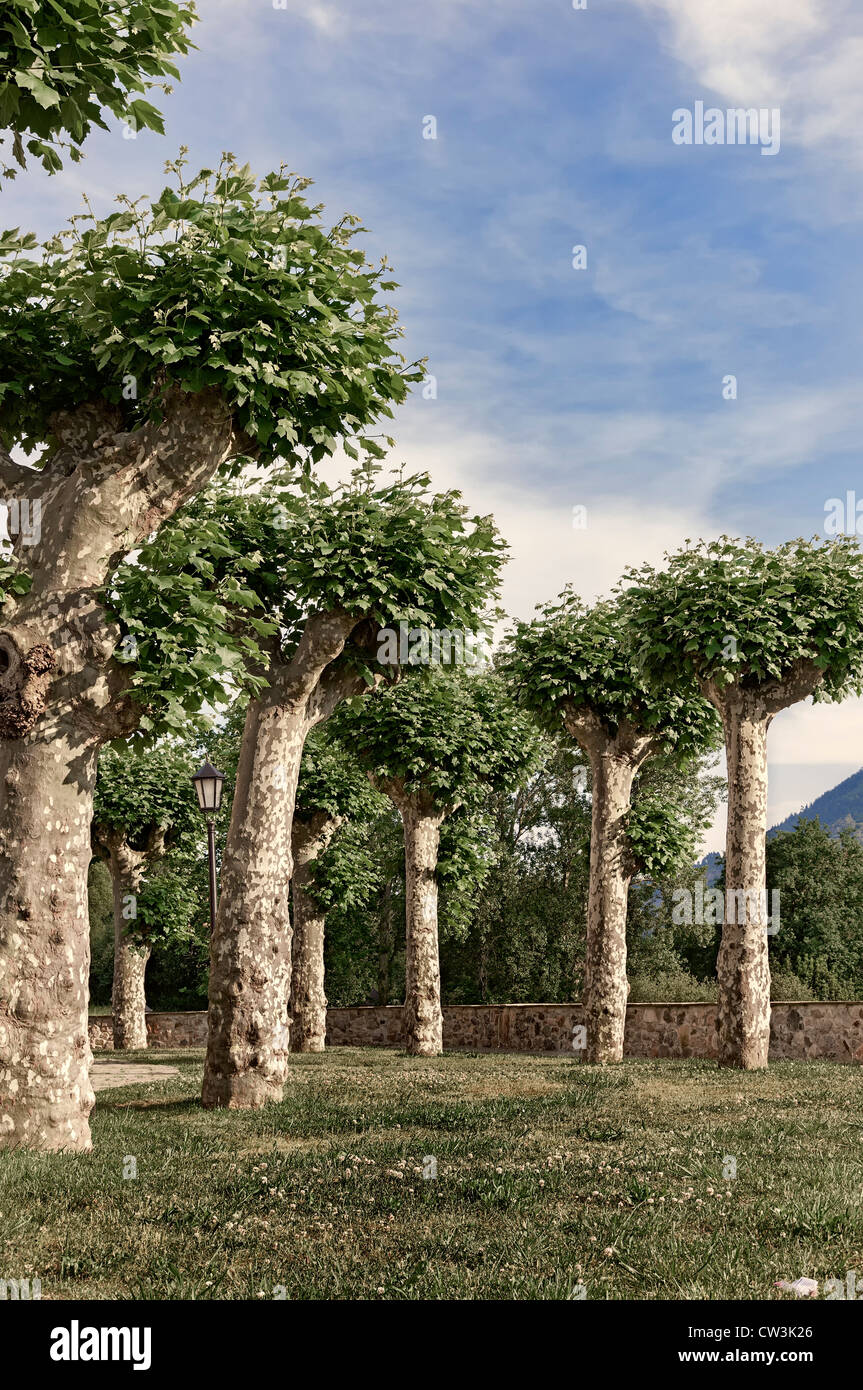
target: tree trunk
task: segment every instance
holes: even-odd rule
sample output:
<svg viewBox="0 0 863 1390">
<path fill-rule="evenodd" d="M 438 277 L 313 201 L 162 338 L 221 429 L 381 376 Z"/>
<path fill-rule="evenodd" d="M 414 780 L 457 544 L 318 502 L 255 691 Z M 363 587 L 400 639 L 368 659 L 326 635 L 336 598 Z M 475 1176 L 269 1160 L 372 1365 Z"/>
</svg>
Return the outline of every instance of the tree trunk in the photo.
<svg viewBox="0 0 863 1390">
<path fill-rule="evenodd" d="M 324 965 L 325 914 L 309 891 L 311 872 L 308 866 L 301 868 L 295 863 L 292 887 L 294 937 L 290 1015 L 291 1050 L 295 1052 L 324 1052 L 325 1046 L 327 1001 L 325 992 Z"/>
<path fill-rule="evenodd" d="M 824 678 L 824 671 L 810 658 L 800 658 L 782 672 L 782 677 L 742 686 L 739 680 L 720 688 L 713 679 L 699 678 L 702 691 L 722 716 L 726 749 L 728 796 L 725 876 L 726 882 L 725 918 L 717 964 L 718 988 L 718 1049 L 720 1066 L 760 1070 L 768 1065 L 770 1030 L 770 976 L 767 935 L 766 846 L 767 806 L 767 733 L 774 714 L 814 693 Z"/>
<path fill-rule="evenodd" d="M 243 734 L 231 820 L 222 865 L 222 889 L 211 947 L 207 1050 L 202 1097 L 204 1107 L 255 1108 L 281 1099 L 289 1048 L 288 1004 L 291 980 L 291 926 L 288 902 L 292 872 L 291 831 L 299 769 L 308 728 L 303 714 L 263 699 L 249 703 Z"/>
<path fill-rule="evenodd" d="M 166 828 L 157 824 L 150 825 L 144 837 L 144 848 L 132 848 L 125 830 L 94 822 L 91 833 L 93 850 L 107 862 L 111 874 L 114 924 L 114 963 L 112 993 L 112 1017 L 114 1050 L 139 1050 L 147 1048 L 145 974 L 152 949 L 146 941 L 137 939 L 131 926 L 137 915 L 137 901 L 147 870 L 166 855 Z"/>
<path fill-rule="evenodd" d="M 17 464 L 0 449 L 0 477 L 9 494 L 41 504 L 41 528 L 32 546 L 13 541 L 13 560 L 33 578 L 28 593 L 8 596 L 2 606 L 0 641 L 0 1147 L 85 1150 L 91 1146 L 88 1118 L 94 1100 L 88 1077 L 90 1054 L 87 1036 L 89 953 L 87 878 L 97 748 L 135 728 L 142 710 L 129 699 L 130 670 L 112 659 L 121 633 L 99 601 L 103 586 L 119 562 L 208 481 L 236 444 L 230 412 L 214 392 L 167 391 L 159 417 L 127 432 L 121 410 L 97 400 L 51 417 L 52 448 L 38 470 Z"/>
<path fill-rule="evenodd" d="M 618 754 L 610 747 L 591 753 L 592 781 L 592 810 L 584 1001 L 586 1031 L 586 1061 L 593 1063 L 616 1063 L 622 1061 L 628 990 L 626 934 L 628 891 L 632 870 L 625 822 L 630 808 L 632 783 L 637 767 L 630 756 Z"/>
<path fill-rule="evenodd" d="M 436 873 L 441 827 L 444 815 L 416 797 L 402 796 L 400 806 L 404 829 L 406 876 L 406 971 L 404 1025 L 406 1050 L 414 1055 L 435 1056 L 443 1051 L 443 1031 L 438 932 L 438 889 Z"/>
<path fill-rule="evenodd" d="M 332 668 L 359 619 L 342 612 L 311 614 L 295 653 L 287 663 L 274 648 L 266 678 L 270 687 L 247 709 L 229 831 L 222 866 L 222 890 L 211 947 L 207 1048 L 202 1095 L 204 1107 L 255 1108 L 282 1098 L 290 1047 L 291 937 L 289 897 L 293 868 L 291 843 L 296 792 L 305 739 L 312 727 L 328 718 L 340 701 L 365 690 L 365 680 L 350 669 Z"/>
<path fill-rule="evenodd" d="M 481 942 L 478 965 L 478 977 L 480 1000 L 482 1004 L 486 1002 L 488 990 L 489 960 L 489 943 L 487 937 L 484 933 Z"/>
<path fill-rule="evenodd" d="M 115 917 L 115 942 L 112 999 L 113 1040 L 115 1050 L 141 1050 L 147 1048 L 145 974 L 151 951 L 150 947 L 130 940 L 125 930 L 125 922 L 118 927 Z"/>
<path fill-rule="evenodd" d="M 386 884 L 382 897 L 378 920 L 378 956 L 377 985 L 378 1005 L 387 1006 L 390 1000 L 392 965 L 394 950 L 392 895 L 392 880 Z"/>
<path fill-rule="evenodd" d="M 613 734 L 598 713 L 587 707 L 570 706 L 564 710 L 564 724 L 590 759 L 592 783 L 591 834 L 586 947 L 584 967 L 584 1005 L 586 1032 L 586 1061 L 601 1064 L 622 1062 L 628 991 L 626 971 L 626 925 L 629 883 L 634 869 L 627 829 L 633 779 L 644 761 L 655 752 L 659 742 L 624 719 Z"/>
<path fill-rule="evenodd" d="M 320 813 L 302 821 L 295 817 L 293 828 L 293 876 L 292 881 L 293 925 L 292 973 L 290 1007 L 291 1050 L 295 1052 L 323 1052 L 325 1048 L 327 1001 L 325 991 L 324 951 L 326 915 L 314 897 L 314 864 L 328 846 L 340 822 L 339 818 Z"/>
<path fill-rule="evenodd" d="M 42 736 L 0 741 L 0 1147 L 24 1147 L 42 1150 L 85 1150 L 91 1147 L 88 1117 L 95 1101 L 88 1077 L 91 1055 L 88 1039 L 89 926 L 86 881 L 91 854 L 90 825 L 96 767 L 96 746 L 55 722 Z"/>
<path fill-rule="evenodd" d="M 125 831 L 94 824 L 92 830 L 93 849 L 108 862 L 112 884 L 114 931 L 114 962 L 112 992 L 112 1029 L 114 1050 L 139 1050 L 147 1048 L 145 974 L 151 951 L 150 945 L 134 938 L 129 924 L 135 920 L 137 902 L 146 869 L 165 855 L 165 831 L 160 827 L 151 827 L 146 850 L 133 849 L 128 843 Z M 135 911 L 129 916 L 130 900 Z"/>
<path fill-rule="evenodd" d="M 723 711 L 728 771 L 728 806 L 725 871 L 726 883 L 725 918 L 717 964 L 718 986 L 719 1066 L 755 1069 L 767 1067 L 770 1035 L 770 977 L 767 930 L 766 859 L 767 797 L 767 730 L 771 719 L 760 712 L 748 712 L 742 704 L 729 702 Z"/>
</svg>

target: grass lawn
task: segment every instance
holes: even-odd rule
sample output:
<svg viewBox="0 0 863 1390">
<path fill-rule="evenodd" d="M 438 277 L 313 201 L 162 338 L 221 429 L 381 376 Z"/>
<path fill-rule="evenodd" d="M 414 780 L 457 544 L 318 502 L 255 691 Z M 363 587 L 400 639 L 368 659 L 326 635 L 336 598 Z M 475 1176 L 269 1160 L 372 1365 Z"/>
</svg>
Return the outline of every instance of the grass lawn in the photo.
<svg viewBox="0 0 863 1390">
<path fill-rule="evenodd" d="M 93 1119 L 92 1155 L 0 1154 L 0 1277 L 41 1277 L 44 1298 L 270 1299 L 281 1284 L 290 1298 L 568 1299 L 580 1283 L 589 1299 L 693 1299 L 782 1297 L 772 1286 L 776 1279 L 863 1277 L 863 1068 L 824 1063 L 776 1063 L 767 1074 L 727 1073 L 706 1062 L 633 1061 L 603 1072 L 560 1056 L 451 1054 L 431 1061 L 375 1049 L 340 1049 L 294 1059 L 285 1103 L 259 1112 L 203 1112 L 198 1105 L 203 1054 L 188 1051 L 123 1054 L 122 1060 L 179 1065 L 179 1078 L 100 1093 Z M 425 1156 L 437 1159 L 437 1178 L 421 1176 Z M 737 1160 L 736 1179 L 722 1178 L 726 1154 Z M 137 1179 L 123 1178 L 126 1155 L 137 1160 Z"/>
</svg>

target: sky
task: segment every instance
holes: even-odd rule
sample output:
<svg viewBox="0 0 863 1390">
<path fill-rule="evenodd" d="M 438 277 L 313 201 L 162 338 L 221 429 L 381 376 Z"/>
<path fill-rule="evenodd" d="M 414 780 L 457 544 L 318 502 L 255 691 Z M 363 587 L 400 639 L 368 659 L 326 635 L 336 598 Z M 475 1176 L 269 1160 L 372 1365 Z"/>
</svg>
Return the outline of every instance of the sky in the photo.
<svg viewBox="0 0 863 1390">
<path fill-rule="evenodd" d="M 493 512 L 512 549 L 502 599 L 509 614 L 524 617 L 570 582 L 589 600 L 608 592 L 626 566 L 660 558 L 688 538 L 726 533 L 767 542 L 823 533 L 828 499 L 863 493 L 860 465 L 863 172 L 863 7 L 852 0 L 532 0 L 198 0 L 197 51 L 181 62 L 182 82 L 161 100 L 167 135 L 125 133 L 119 123 L 89 138 L 84 161 L 51 178 L 33 169 L 3 191 L 4 223 L 50 234 L 88 197 L 106 212 L 117 192 L 158 193 L 166 159 L 188 144 L 190 167 L 209 166 L 227 149 L 262 174 L 283 163 L 311 178 L 332 222 L 347 210 L 363 218 L 366 250 L 393 263 L 407 358 L 426 358 L 435 389 L 416 392 L 396 416 L 393 464 L 428 470 L 436 487 L 459 487 L 473 510 Z M 862 703 L 854 698 L 838 706 L 803 704 L 779 715 L 770 731 L 770 823 L 782 819 L 863 765 Z M 769 154 L 760 143 L 675 143 L 675 113 L 741 107 L 779 113 L 779 148 Z M 722 849 L 722 814 L 703 848 Z M 574 508 L 586 508 L 586 526 L 573 526 Z"/>
</svg>

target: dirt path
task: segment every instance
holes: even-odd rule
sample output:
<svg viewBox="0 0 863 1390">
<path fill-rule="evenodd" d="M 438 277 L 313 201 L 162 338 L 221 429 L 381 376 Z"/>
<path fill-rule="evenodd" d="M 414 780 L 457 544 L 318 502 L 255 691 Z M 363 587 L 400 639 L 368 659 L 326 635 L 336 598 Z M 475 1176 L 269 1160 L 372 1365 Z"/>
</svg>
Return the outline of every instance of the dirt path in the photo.
<svg viewBox="0 0 863 1390">
<path fill-rule="evenodd" d="M 173 1066 L 130 1063 L 97 1062 L 92 1065 L 90 1076 L 92 1086 L 95 1092 L 123 1086 L 148 1083 L 179 1075 L 179 1069 Z"/>
</svg>

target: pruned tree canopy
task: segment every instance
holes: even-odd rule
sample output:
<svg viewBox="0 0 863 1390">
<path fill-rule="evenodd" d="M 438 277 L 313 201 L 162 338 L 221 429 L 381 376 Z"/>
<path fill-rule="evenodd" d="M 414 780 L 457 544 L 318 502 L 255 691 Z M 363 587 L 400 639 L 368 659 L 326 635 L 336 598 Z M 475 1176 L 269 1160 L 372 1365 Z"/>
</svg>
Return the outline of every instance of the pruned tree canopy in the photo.
<svg viewBox="0 0 863 1390">
<path fill-rule="evenodd" d="M 92 836 L 94 850 L 103 857 L 110 857 L 111 850 L 129 858 L 139 858 L 143 866 L 135 914 L 126 924 L 127 937 L 149 943 L 174 940 L 191 935 L 191 923 L 202 894 L 205 878 L 198 870 L 203 856 L 203 824 L 191 778 L 197 767 L 199 755 L 194 733 L 184 739 L 141 748 L 126 741 L 101 752 L 94 801 Z"/>
<path fill-rule="evenodd" d="M 0 236 L 0 405 L 0 440 L 8 448 L 57 450 L 63 413 L 89 400 L 110 407 L 112 428 L 130 430 L 162 416 L 168 392 L 218 393 L 249 453 L 265 463 L 279 457 L 291 463 L 319 461 L 343 440 L 359 439 L 364 450 L 383 456 L 384 448 L 365 431 L 405 397 L 409 382 L 421 376 L 394 351 L 400 333 L 394 311 L 379 295 L 395 287 L 384 264 L 372 267 L 354 241 L 362 227 L 349 215 L 328 230 L 321 222 L 322 207 L 309 204 L 303 196 L 311 181 L 282 169 L 259 180 L 227 154 L 216 171 L 205 169 L 186 181 L 182 156 L 166 166 L 173 182 L 154 200 L 119 197 L 121 209 L 102 219 L 89 213 L 71 218 L 69 228 L 42 243 L 15 230 Z"/>
<path fill-rule="evenodd" d="M 95 824 L 124 831 L 130 842 L 153 826 L 173 832 L 174 838 L 199 828 L 200 816 L 191 779 L 197 768 L 197 756 L 194 744 L 190 739 L 183 742 L 167 742 L 141 750 L 125 742 L 102 751 L 99 761 L 93 816 Z"/>
<path fill-rule="evenodd" d="M 317 814 L 339 819 L 371 818 L 379 813 L 386 804 L 381 796 L 375 792 L 348 748 L 333 735 L 331 723 L 313 729 L 304 745 L 294 818 L 306 820 Z"/>
<path fill-rule="evenodd" d="M 339 668 L 357 670 L 371 683 L 382 670 L 376 663 L 376 632 L 389 625 L 476 627 L 494 596 L 506 549 L 490 517 L 472 516 L 455 493 L 431 494 L 426 474 L 375 484 L 374 475 L 363 471 L 348 485 L 334 489 L 311 477 L 294 486 L 283 479 L 256 491 L 240 484 L 214 488 L 181 512 L 118 574 L 112 593 L 114 608 L 133 646 L 117 656 L 128 661 L 135 698 L 150 708 L 142 727 L 181 725 L 189 708 L 226 699 L 239 684 L 255 692 L 266 682 L 266 646 L 277 638 L 284 659 L 298 652 L 310 614 L 352 614 L 356 625 L 367 623 L 338 659 Z"/>
<path fill-rule="evenodd" d="M 624 724 L 656 738 L 661 747 L 697 752 L 717 739 L 717 723 L 708 704 L 680 672 L 675 682 L 651 683 L 641 668 L 637 646 L 637 630 L 620 604 L 605 601 L 590 608 L 568 587 L 557 601 L 542 605 L 532 622 L 518 622 L 504 645 L 498 667 L 512 682 L 513 695 L 552 732 L 558 731 L 569 717 L 587 715 L 596 719 L 605 736 L 614 739 Z"/>
<path fill-rule="evenodd" d="M 623 602 L 632 615 L 637 660 L 653 679 L 672 685 L 693 675 L 720 693 L 733 683 L 745 689 L 782 684 L 798 673 L 817 701 L 835 700 L 863 689 L 863 556 L 854 537 L 789 541 L 774 548 L 723 536 L 717 540 L 697 542 L 668 557 L 666 569 L 645 566 L 627 573 Z"/>
<path fill-rule="evenodd" d="M 454 671 L 432 666 L 412 674 L 393 686 L 379 689 L 340 712 L 338 729 L 377 784 L 398 783 L 409 796 L 417 792 L 448 813 L 462 805 L 481 804 L 491 783 L 500 791 L 514 784 L 538 754 L 539 740 L 532 720 L 510 702 L 503 682 L 493 672 L 473 673 L 462 668 Z"/>
</svg>

